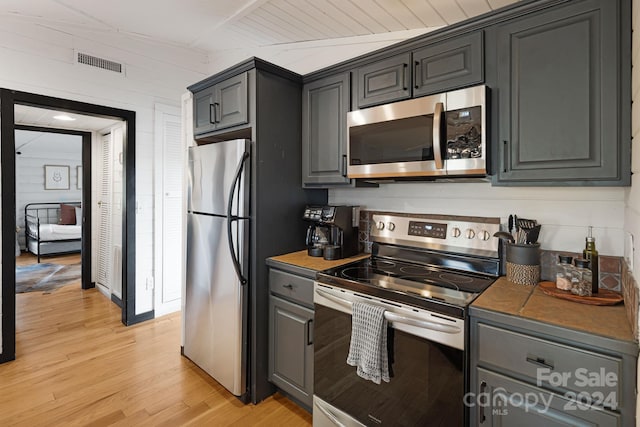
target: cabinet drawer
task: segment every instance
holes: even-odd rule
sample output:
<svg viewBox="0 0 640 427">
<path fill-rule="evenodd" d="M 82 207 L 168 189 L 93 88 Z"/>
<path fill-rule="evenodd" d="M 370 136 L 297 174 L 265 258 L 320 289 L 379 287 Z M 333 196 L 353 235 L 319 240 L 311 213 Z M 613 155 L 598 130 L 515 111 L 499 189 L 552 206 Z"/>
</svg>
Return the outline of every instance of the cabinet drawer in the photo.
<svg viewBox="0 0 640 427">
<path fill-rule="evenodd" d="M 599 409 L 580 403 L 569 393 L 562 395 L 551 393 L 491 371 L 478 368 L 477 373 L 479 384 L 475 400 L 471 401 L 472 418 L 477 418 L 477 423 L 471 425 L 510 427 L 534 426 L 557 427 L 565 426 L 617 427 L 622 425 L 620 414 Z"/>
<path fill-rule="evenodd" d="M 311 307 L 313 306 L 313 280 L 278 270 L 270 269 L 269 276 L 270 291 L 274 294 L 281 296 L 287 299 L 292 300 Z"/>
<path fill-rule="evenodd" d="M 621 407 L 623 403 L 621 386 L 622 376 L 622 360 L 620 359 L 580 349 L 479 323 L 478 328 L 478 357 L 480 365 L 490 364 L 501 371 L 510 371 L 516 374 L 530 378 L 532 382 L 544 387 L 560 391 L 585 392 L 594 399 L 594 405 L 606 399 L 603 405 Z"/>
</svg>

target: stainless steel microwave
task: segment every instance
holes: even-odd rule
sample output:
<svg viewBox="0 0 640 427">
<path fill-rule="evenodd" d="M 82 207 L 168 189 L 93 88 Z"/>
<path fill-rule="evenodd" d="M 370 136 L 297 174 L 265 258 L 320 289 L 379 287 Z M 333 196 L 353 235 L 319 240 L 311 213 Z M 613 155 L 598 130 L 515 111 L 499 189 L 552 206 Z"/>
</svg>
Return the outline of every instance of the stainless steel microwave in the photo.
<svg viewBox="0 0 640 427">
<path fill-rule="evenodd" d="M 347 154 L 347 174 L 349 178 L 406 178 L 464 176 L 483 176 L 487 174 L 487 110 L 488 88 L 482 85 L 464 89 L 353 111 L 347 114 L 348 137 Z"/>
</svg>

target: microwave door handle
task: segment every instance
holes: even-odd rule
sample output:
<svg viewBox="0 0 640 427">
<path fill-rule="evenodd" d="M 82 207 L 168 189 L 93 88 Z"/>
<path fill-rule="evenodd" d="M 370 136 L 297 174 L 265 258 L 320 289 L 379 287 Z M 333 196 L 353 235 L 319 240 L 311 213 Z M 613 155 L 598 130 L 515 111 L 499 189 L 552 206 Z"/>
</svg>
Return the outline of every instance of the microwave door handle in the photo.
<svg viewBox="0 0 640 427">
<path fill-rule="evenodd" d="M 444 168 L 442 152 L 441 135 L 441 131 L 442 119 L 444 107 L 442 102 L 437 102 L 435 106 L 433 125 L 433 148 L 435 164 L 437 169 L 442 169 Z"/>
</svg>

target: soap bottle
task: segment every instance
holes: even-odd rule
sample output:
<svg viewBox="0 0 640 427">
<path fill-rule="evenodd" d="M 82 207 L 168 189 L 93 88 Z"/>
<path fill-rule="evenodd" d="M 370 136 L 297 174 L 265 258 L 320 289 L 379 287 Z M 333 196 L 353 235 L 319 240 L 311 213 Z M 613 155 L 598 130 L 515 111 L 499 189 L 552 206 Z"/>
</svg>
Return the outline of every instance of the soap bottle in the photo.
<svg viewBox="0 0 640 427">
<path fill-rule="evenodd" d="M 592 294 L 597 294 L 599 286 L 598 251 L 596 250 L 595 239 L 592 235 L 592 226 L 589 226 L 588 237 L 586 237 L 586 245 L 583 251 L 583 258 L 590 261 L 591 270 L 592 274 Z"/>
</svg>

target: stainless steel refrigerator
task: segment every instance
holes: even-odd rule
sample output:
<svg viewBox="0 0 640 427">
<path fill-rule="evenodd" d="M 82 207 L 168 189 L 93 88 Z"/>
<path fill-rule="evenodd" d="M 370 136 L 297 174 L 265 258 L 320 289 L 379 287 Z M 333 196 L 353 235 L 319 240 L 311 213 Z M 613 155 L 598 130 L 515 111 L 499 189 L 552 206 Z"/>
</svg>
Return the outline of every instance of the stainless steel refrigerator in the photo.
<svg viewBox="0 0 640 427">
<path fill-rule="evenodd" d="M 187 259 L 184 322 L 184 343 L 183 354 L 204 370 L 232 393 L 244 400 L 248 400 L 247 371 L 250 271 L 249 264 L 250 249 L 251 143 L 247 140 L 232 140 L 189 148 L 189 178 L 187 224 Z"/>
</svg>

